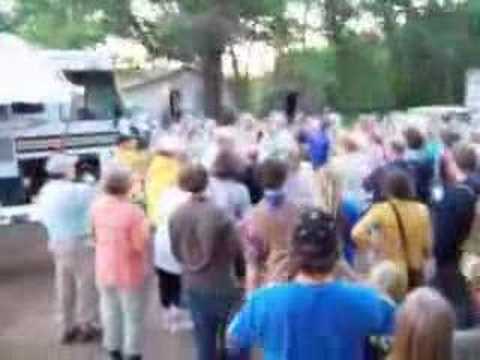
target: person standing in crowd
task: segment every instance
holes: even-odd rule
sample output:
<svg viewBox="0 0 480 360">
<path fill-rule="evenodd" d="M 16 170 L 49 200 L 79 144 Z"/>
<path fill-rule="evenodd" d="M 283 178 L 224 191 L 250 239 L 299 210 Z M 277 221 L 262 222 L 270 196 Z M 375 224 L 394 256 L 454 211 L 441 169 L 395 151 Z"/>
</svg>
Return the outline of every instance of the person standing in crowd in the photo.
<svg viewBox="0 0 480 360">
<path fill-rule="evenodd" d="M 104 330 L 103 346 L 108 352 L 112 360 L 124 359 L 131 360 L 140 360 L 142 356 L 143 324 L 145 297 L 145 283 L 148 260 L 148 251 L 149 225 L 143 210 L 130 202 L 129 195 L 132 185 L 132 173 L 127 169 L 120 166 L 113 166 L 104 174 L 103 185 L 103 193 L 95 201 L 91 210 L 92 222 L 96 247 L 96 279 L 100 294 L 100 308 L 102 323 Z"/>
<path fill-rule="evenodd" d="M 296 141 L 288 127 L 287 120 L 283 113 L 271 113 L 269 121 L 269 128 L 267 132 L 260 142 L 259 147 L 259 160 L 262 162 L 268 159 L 275 159 L 283 161 L 287 161 L 290 150 L 296 145 Z"/>
<path fill-rule="evenodd" d="M 213 135 L 213 144 L 205 144 L 207 147 L 203 156 L 201 160 L 202 164 L 208 169 L 212 168 L 212 166 L 219 153 L 223 151 L 228 151 L 235 152 L 237 147 L 235 136 L 235 131 L 233 127 L 229 126 L 224 126 L 215 128 Z"/>
<path fill-rule="evenodd" d="M 182 308 L 182 290 L 181 277 L 182 269 L 181 265 L 174 256 L 172 252 L 172 247 L 169 229 L 169 221 L 174 212 L 183 204 L 187 202 L 189 197 L 187 192 L 181 190 L 175 185 L 163 191 L 157 203 L 158 209 L 156 213 L 158 217 L 156 221 L 156 232 L 154 240 L 154 260 L 155 270 L 158 280 L 159 296 L 162 309 L 162 325 L 164 329 L 174 333 L 181 330 L 188 330 L 192 328 L 192 325 L 189 313 Z"/>
<path fill-rule="evenodd" d="M 340 142 L 345 153 L 333 157 L 331 162 L 328 166 L 333 181 L 335 185 L 336 193 L 335 198 L 337 198 L 336 204 L 344 200 L 356 203 L 361 212 L 365 210 L 368 204 L 368 194 L 363 188 L 363 180 L 368 176 L 369 170 L 368 164 L 369 160 L 368 155 L 365 151 L 352 135 L 346 135 Z"/>
<path fill-rule="evenodd" d="M 192 316 L 199 360 L 209 360 L 216 359 L 219 354 L 218 337 L 225 325 L 232 308 L 239 298 L 236 279 L 234 275 L 235 261 L 240 250 L 237 231 L 233 222 L 206 194 L 209 178 L 206 169 L 200 165 L 189 165 L 180 171 L 179 180 L 179 185 L 182 190 L 189 193 L 190 197 L 185 204 L 181 205 L 171 217 L 169 227 L 173 254 L 182 266 L 182 284 L 188 305 Z"/>
<path fill-rule="evenodd" d="M 401 304 L 403 301 L 408 291 L 408 280 L 406 274 L 398 265 L 391 261 L 386 260 L 379 263 L 373 267 L 369 275 L 369 282 L 390 300 L 394 304 Z"/>
<path fill-rule="evenodd" d="M 329 135 L 330 123 L 326 121 L 314 121 L 310 130 L 300 134 L 300 142 L 306 145 L 307 151 L 314 170 L 315 192 L 315 204 L 327 212 L 333 214 L 336 212 L 338 203 L 337 198 L 338 192 L 331 175 L 328 171 L 326 166 L 329 160 L 331 153 L 331 140 Z"/>
<path fill-rule="evenodd" d="M 244 171 L 241 175 L 240 181 L 246 186 L 248 190 L 250 195 L 251 203 L 254 205 L 258 204 L 263 198 L 263 190 L 260 182 L 258 178 L 258 170 L 259 166 L 258 157 L 258 148 L 254 145 L 247 148 L 245 156 L 246 161 Z"/>
<path fill-rule="evenodd" d="M 453 335 L 455 324 L 455 315 L 451 307 L 445 299 L 434 290 L 426 288 L 420 288 L 408 295 L 398 314 L 393 348 L 390 360 L 453 360 Z"/>
<path fill-rule="evenodd" d="M 405 154 L 405 157 L 409 171 L 414 181 L 414 185 L 416 192 L 416 198 L 425 204 L 430 204 L 432 195 L 432 188 L 434 177 L 434 169 L 435 165 L 429 157 L 426 150 L 426 146 L 424 134 L 418 129 L 414 127 L 410 127 L 405 130 L 404 135 L 407 145 L 407 150 Z"/>
<path fill-rule="evenodd" d="M 387 174 L 395 170 L 402 170 L 408 172 L 408 164 L 405 158 L 406 147 L 403 141 L 394 139 L 389 143 L 387 151 L 387 164 L 378 167 L 364 179 L 363 184 L 364 188 L 367 192 L 372 193 L 372 203 L 378 203 L 384 201 L 382 189 Z"/>
<path fill-rule="evenodd" d="M 289 170 L 287 180 L 285 186 L 285 190 L 289 199 L 296 205 L 299 207 L 306 206 L 314 206 L 314 195 L 313 172 L 311 165 L 307 163 L 302 162 L 302 155 L 298 146 L 295 146 L 290 152 L 288 159 Z"/>
<path fill-rule="evenodd" d="M 144 174 L 147 169 L 149 160 L 147 155 L 145 151 L 139 149 L 138 140 L 134 136 L 126 135 L 120 135 L 117 140 L 116 147 L 114 151 L 114 162 L 127 168 L 131 171 L 136 174 Z"/>
<path fill-rule="evenodd" d="M 125 167 L 131 171 L 133 176 L 132 190 L 130 192 L 131 199 L 143 206 L 145 203 L 145 176 L 149 166 L 150 156 L 146 149 L 141 148 L 138 139 L 130 135 L 120 135 L 117 142 L 116 148 L 114 150 L 113 163 Z"/>
<path fill-rule="evenodd" d="M 425 267 L 431 255 L 432 243 L 432 227 L 428 207 L 414 200 L 414 191 L 407 174 L 402 171 L 394 171 L 386 176 L 384 191 L 386 201 L 373 206 L 353 229 L 352 236 L 359 250 L 373 254 L 373 262 L 380 260 L 391 260 L 404 270 L 408 276 L 409 288 L 417 287 L 423 284 L 425 280 L 423 276 Z"/>
<path fill-rule="evenodd" d="M 250 196 L 247 187 L 238 181 L 241 175 L 244 166 L 239 156 L 238 156 L 230 150 L 221 150 L 218 154 L 212 166 L 208 189 L 209 197 L 213 202 L 227 214 L 232 221 L 236 222 L 241 220 L 251 205 Z"/>
<path fill-rule="evenodd" d="M 46 169 L 50 179 L 40 191 L 37 201 L 37 209 L 40 220 L 47 230 L 49 249 L 53 256 L 55 267 L 55 279 L 56 299 L 58 303 L 58 319 L 60 327 L 60 341 L 64 344 L 69 344 L 76 340 L 83 341 L 89 341 L 98 337 L 99 332 L 95 325 L 98 313 L 97 295 L 95 287 L 94 266 L 94 249 L 91 243 L 91 234 L 89 218 L 89 210 L 95 191 L 92 187 L 86 184 L 75 183 L 77 158 L 66 154 L 58 154 L 53 156 L 47 161 Z"/>
<path fill-rule="evenodd" d="M 264 199 L 252 209 L 241 226 L 243 235 L 242 241 L 245 249 L 245 258 L 247 265 L 247 290 L 251 291 L 264 285 L 289 280 L 289 249 L 298 214 L 298 208 L 287 198 L 283 188 L 288 175 L 288 167 L 284 162 L 276 160 L 266 160 L 261 166 L 260 173 L 262 184 L 264 188 Z"/>
<path fill-rule="evenodd" d="M 455 310 L 457 318 L 457 327 L 466 328 L 473 326 L 473 313 L 471 297 L 465 277 L 461 272 L 460 265 L 463 247 L 470 236 L 475 217 L 477 197 L 475 190 L 469 181 L 468 170 L 472 165 L 466 165 L 472 161 L 466 158 L 473 154 L 467 152 L 458 152 L 457 156 L 453 155 L 453 160 L 449 166 L 451 170 L 451 182 L 444 184 L 443 195 L 439 201 L 434 202 L 432 211 L 434 223 L 434 254 L 436 266 L 436 273 L 432 283 L 451 303 Z"/>
<path fill-rule="evenodd" d="M 334 270 L 339 259 L 339 249 L 334 218 L 316 209 L 307 209 L 301 212 L 290 247 L 292 268 L 294 275 L 292 282 L 273 286 L 255 291 L 231 323 L 228 332 L 227 343 L 232 358 L 240 358 L 253 348 L 258 346 L 263 352 L 265 360 L 325 359 L 334 360 L 358 360 L 365 359 L 367 337 L 371 335 L 385 335 L 393 332 L 394 307 L 390 304 L 374 289 L 351 284 L 335 279 Z"/>
<path fill-rule="evenodd" d="M 457 132 L 453 131 L 447 129 L 441 132 L 440 136 L 442 140 L 443 146 L 440 161 L 440 175 L 444 183 L 455 183 L 455 163 L 453 154 L 455 147 L 460 143 L 461 137 Z"/>
<path fill-rule="evenodd" d="M 176 184 L 177 179 L 181 164 L 180 157 L 182 151 L 179 138 L 171 136 L 169 137 L 165 136 L 160 138 L 154 146 L 154 154 L 147 172 L 145 182 L 145 189 L 147 209 L 147 213 L 151 222 L 155 225 L 159 217 L 157 213 L 158 209 L 158 200 L 161 196 L 162 192 Z"/>
</svg>

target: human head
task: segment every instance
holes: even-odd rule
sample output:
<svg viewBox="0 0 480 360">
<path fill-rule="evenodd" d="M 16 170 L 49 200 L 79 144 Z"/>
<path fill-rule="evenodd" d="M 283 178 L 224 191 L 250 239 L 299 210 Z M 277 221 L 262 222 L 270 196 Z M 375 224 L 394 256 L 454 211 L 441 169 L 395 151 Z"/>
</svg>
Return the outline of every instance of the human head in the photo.
<svg viewBox="0 0 480 360">
<path fill-rule="evenodd" d="M 229 150 L 223 149 L 217 154 L 212 167 L 212 175 L 218 178 L 223 179 L 227 179 L 234 180 L 238 179 L 241 169 L 242 165 L 239 157 L 233 152 Z"/>
<path fill-rule="evenodd" d="M 48 160 L 46 164 L 46 172 L 53 178 L 74 180 L 76 171 L 76 165 L 78 162 L 78 157 L 66 154 L 56 154 L 51 156 Z"/>
<path fill-rule="evenodd" d="M 300 215 L 299 221 L 295 230 L 291 246 L 291 263 L 293 272 L 298 273 L 304 273 L 310 275 L 327 275 L 333 272 L 339 256 L 339 247 L 337 235 L 336 224 L 334 218 L 318 209 L 314 208 L 305 208 Z"/>
<path fill-rule="evenodd" d="M 420 150 L 424 147 L 425 143 L 425 138 L 421 131 L 418 128 L 414 127 L 408 127 L 404 132 L 404 137 L 407 144 L 408 149 L 411 150 L 416 150 L 414 151 Z"/>
<path fill-rule="evenodd" d="M 186 164 L 181 170 L 178 177 L 178 184 L 181 190 L 194 194 L 202 194 L 207 188 L 209 180 L 208 173 L 204 166 L 197 164 Z"/>
<path fill-rule="evenodd" d="M 179 156 L 183 153 L 183 149 L 182 144 L 180 138 L 174 136 L 169 135 L 160 137 L 154 144 L 153 147 L 153 151 L 157 154 L 165 156 L 171 156 L 169 157 Z"/>
<path fill-rule="evenodd" d="M 132 150 L 136 148 L 137 144 L 137 139 L 136 141 L 135 137 L 128 135 L 119 135 L 116 142 L 116 146 L 120 148 L 128 149 Z"/>
<path fill-rule="evenodd" d="M 383 261 L 374 267 L 371 271 L 369 279 L 371 284 L 379 289 L 383 293 L 387 295 L 398 304 L 404 299 L 408 289 L 408 282 L 406 273 L 397 265 L 391 261 Z"/>
<path fill-rule="evenodd" d="M 237 116 L 235 112 L 233 110 L 229 109 L 224 109 L 222 112 L 220 120 L 220 122 L 218 122 L 224 126 L 232 126 L 236 124 L 237 122 Z"/>
<path fill-rule="evenodd" d="M 394 139 L 389 142 L 388 150 L 389 152 L 389 157 L 393 159 L 401 159 L 404 157 L 406 148 L 405 143 L 402 139 Z"/>
<path fill-rule="evenodd" d="M 280 190 L 284 185 L 288 175 L 288 167 L 286 163 L 282 161 L 275 159 L 267 159 L 261 164 L 260 169 L 260 176 L 262 187 L 266 190 Z"/>
<path fill-rule="evenodd" d="M 393 198 L 404 200 L 408 200 L 414 198 L 415 194 L 414 186 L 408 175 L 405 171 L 401 170 L 393 170 L 386 174 L 382 188 L 384 197 L 388 199 Z"/>
<path fill-rule="evenodd" d="M 232 134 L 232 129 L 224 127 L 221 127 L 214 130 L 214 136 L 215 142 L 217 146 L 220 150 L 224 149 L 228 150 L 232 150 L 235 146 L 235 138 L 233 132 Z"/>
<path fill-rule="evenodd" d="M 107 194 L 122 197 L 128 195 L 130 191 L 133 184 L 133 175 L 131 171 L 127 168 L 123 166 L 115 164 L 106 169 L 103 176 L 102 183 L 103 191 Z"/>
<path fill-rule="evenodd" d="M 475 172 L 477 169 L 478 162 L 476 150 L 472 146 L 465 144 L 455 147 L 453 154 L 455 161 L 458 167 L 463 173 L 468 174 Z"/>
<path fill-rule="evenodd" d="M 454 313 L 450 305 L 439 293 L 432 289 L 426 288 L 419 288 L 407 296 L 407 297 L 397 316 L 396 334 L 392 354 L 392 360 L 452 360 L 452 341 L 455 319 Z"/>
<path fill-rule="evenodd" d="M 446 129 L 448 130 L 443 130 L 440 135 L 442 141 L 447 148 L 451 148 L 453 147 L 460 141 L 461 137 L 459 134 L 451 130 Z"/>
<path fill-rule="evenodd" d="M 360 145 L 358 141 L 355 138 L 353 134 L 348 134 L 343 137 L 342 141 L 342 145 L 346 153 L 352 153 L 356 152 L 360 150 Z"/>
</svg>

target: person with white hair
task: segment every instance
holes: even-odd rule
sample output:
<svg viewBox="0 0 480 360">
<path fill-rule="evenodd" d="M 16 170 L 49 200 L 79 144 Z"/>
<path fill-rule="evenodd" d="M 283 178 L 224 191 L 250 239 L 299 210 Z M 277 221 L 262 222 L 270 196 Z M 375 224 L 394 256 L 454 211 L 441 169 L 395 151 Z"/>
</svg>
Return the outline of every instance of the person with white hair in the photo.
<svg viewBox="0 0 480 360">
<path fill-rule="evenodd" d="M 66 154 L 55 154 L 47 161 L 46 170 L 50 178 L 40 191 L 36 204 L 39 218 L 47 230 L 49 251 L 52 253 L 55 266 L 55 283 L 56 299 L 58 303 L 57 314 L 60 329 L 60 341 L 64 344 L 69 344 L 77 340 L 82 342 L 94 340 L 98 335 L 98 329 L 94 326 L 97 319 L 97 297 L 94 276 L 94 250 L 91 244 L 91 234 L 89 218 L 89 209 L 95 193 L 94 188 L 89 185 L 74 182 L 76 171 L 77 158 Z"/>
<path fill-rule="evenodd" d="M 288 160 L 289 172 L 285 186 L 285 190 L 292 202 L 296 205 L 300 207 L 314 206 L 314 175 L 312 165 L 302 161 L 302 155 L 298 145 L 290 151 Z"/>
<path fill-rule="evenodd" d="M 149 223 L 142 209 L 131 202 L 129 195 L 133 182 L 132 172 L 128 168 L 118 165 L 113 165 L 103 173 L 103 192 L 95 199 L 91 211 L 92 225 L 96 250 L 96 281 L 100 296 L 100 310 L 102 323 L 104 331 L 103 338 L 103 347 L 109 354 L 109 358 L 113 360 L 141 360 L 143 349 L 143 323 L 145 307 L 145 295 L 147 270 L 149 262 L 148 254 L 150 231 Z"/>
<path fill-rule="evenodd" d="M 213 130 L 213 142 L 207 148 L 205 152 L 201 161 L 204 166 L 208 169 L 212 167 L 215 160 L 218 154 L 224 150 L 235 151 L 237 145 L 235 137 L 235 129 L 230 126 L 221 126 Z"/>
</svg>

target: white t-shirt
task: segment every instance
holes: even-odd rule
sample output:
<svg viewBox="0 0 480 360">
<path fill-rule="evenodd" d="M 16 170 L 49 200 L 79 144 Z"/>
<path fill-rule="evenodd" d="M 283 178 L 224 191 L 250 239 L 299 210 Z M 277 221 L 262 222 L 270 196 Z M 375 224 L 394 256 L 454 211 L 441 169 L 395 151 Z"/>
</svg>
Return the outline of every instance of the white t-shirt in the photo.
<svg viewBox="0 0 480 360">
<path fill-rule="evenodd" d="M 162 193 L 158 205 L 158 214 L 159 218 L 157 224 L 157 228 L 154 240 L 154 265 L 158 268 L 173 274 L 181 274 L 181 265 L 174 256 L 171 249 L 171 241 L 169 231 L 169 222 L 170 218 L 173 214 L 183 203 L 187 201 L 189 194 L 175 187 Z"/>
</svg>

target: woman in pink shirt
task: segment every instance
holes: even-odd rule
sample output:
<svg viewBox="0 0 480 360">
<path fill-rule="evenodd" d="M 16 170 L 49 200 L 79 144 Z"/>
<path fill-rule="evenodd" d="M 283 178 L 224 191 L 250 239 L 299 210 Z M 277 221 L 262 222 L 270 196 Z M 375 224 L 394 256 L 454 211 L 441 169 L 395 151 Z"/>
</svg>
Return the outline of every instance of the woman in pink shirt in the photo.
<svg viewBox="0 0 480 360">
<path fill-rule="evenodd" d="M 103 192 L 96 200 L 92 208 L 92 222 L 96 247 L 96 278 L 100 296 L 100 309 L 104 334 L 103 345 L 108 352 L 112 360 L 122 359 L 135 360 L 141 360 L 142 336 L 145 289 L 145 281 L 147 265 L 147 240 L 149 236 L 149 229 L 147 220 L 143 210 L 129 201 L 129 194 L 132 184 L 132 175 L 127 169 L 119 167 L 113 167 L 106 173 L 103 184 Z"/>
</svg>

